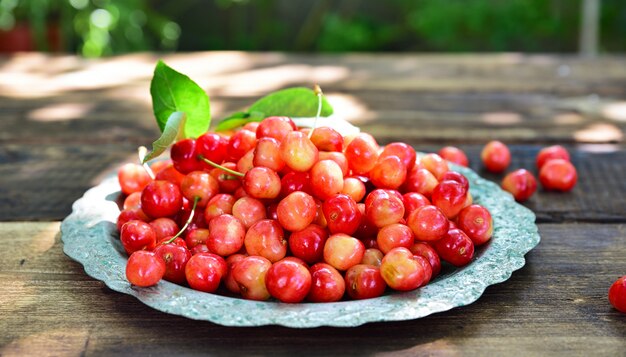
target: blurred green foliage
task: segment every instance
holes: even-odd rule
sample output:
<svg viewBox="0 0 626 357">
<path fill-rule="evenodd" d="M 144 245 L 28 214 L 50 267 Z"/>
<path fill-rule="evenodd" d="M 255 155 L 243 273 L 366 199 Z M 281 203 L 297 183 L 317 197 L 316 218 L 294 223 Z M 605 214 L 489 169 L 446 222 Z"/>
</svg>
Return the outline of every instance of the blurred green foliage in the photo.
<svg viewBox="0 0 626 357">
<path fill-rule="evenodd" d="M 182 34 L 179 48 L 183 50 L 203 49 L 303 51 L 308 52 L 375 51 L 471 51 L 576 52 L 578 48 L 582 0 L 392 0 L 378 2 L 354 0 L 333 1 L 329 0 L 306 1 L 270 0 L 253 1 L 241 0 L 221 0 L 215 4 L 192 4 L 182 17 L 188 20 L 181 24 Z M 600 52 L 626 52 L 626 0 L 601 0 Z"/>
<path fill-rule="evenodd" d="M 48 50 L 48 32 L 55 28 L 61 31 L 62 37 L 61 43 L 64 49 L 77 52 L 88 57 L 97 57 L 119 53 L 150 50 L 172 50 L 176 48 L 181 31 L 178 24 L 153 9 L 152 3 L 146 0 L 0 0 L 0 30 L 9 31 L 16 25 L 27 24 L 38 50 Z"/>
<path fill-rule="evenodd" d="M 19 19 L 30 21 L 37 32 L 46 28 L 41 23 L 56 18 L 63 28 L 65 48 L 90 57 L 144 50 L 265 50 L 315 52 L 369 51 L 470 51 L 577 52 L 582 0 L 390 0 L 377 2 L 358 0 L 218 0 L 212 1 L 186 0 L 0 0 L 0 29 L 6 28 Z M 600 52 L 626 52 L 626 0 L 601 0 Z"/>
</svg>

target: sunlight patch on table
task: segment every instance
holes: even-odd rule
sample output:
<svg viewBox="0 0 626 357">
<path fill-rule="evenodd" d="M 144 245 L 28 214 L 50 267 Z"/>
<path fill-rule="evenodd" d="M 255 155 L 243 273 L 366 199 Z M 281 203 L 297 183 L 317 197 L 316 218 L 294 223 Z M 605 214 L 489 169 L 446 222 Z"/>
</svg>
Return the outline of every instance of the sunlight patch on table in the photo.
<svg viewBox="0 0 626 357">
<path fill-rule="evenodd" d="M 326 97 L 329 102 L 333 107 L 335 116 L 348 120 L 348 121 L 356 123 L 363 119 L 369 112 L 367 105 L 362 101 L 353 95 L 334 93 L 332 94 L 327 94 Z"/>
<path fill-rule="evenodd" d="M 585 119 L 582 115 L 575 113 L 562 113 L 554 116 L 553 119 L 555 123 L 555 124 L 562 125 L 568 125 L 577 124 L 581 123 L 585 121 Z"/>
<path fill-rule="evenodd" d="M 348 69 L 344 67 L 334 66 L 323 66 L 299 65 L 295 64 L 293 65 L 281 65 L 241 72 L 240 73 L 217 76 L 211 79 L 207 89 L 209 93 L 239 97 L 263 95 L 273 91 L 288 87 L 299 85 L 303 85 L 311 87 L 315 84 L 319 84 L 324 90 L 324 84 L 336 82 L 348 77 L 349 73 Z"/>
<path fill-rule="evenodd" d="M 60 103 L 46 106 L 29 111 L 26 117 L 30 120 L 42 122 L 52 122 L 82 119 L 94 108 L 94 103 Z"/>
<path fill-rule="evenodd" d="M 497 125 L 509 125 L 521 123 L 523 120 L 522 116 L 518 113 L 510 112 L 487 112 L 482 115 L 482 121 L 488 124 Z"/>
<path fill-rule="evenodd" d="M 614 103 L 608 104 L 603 107 L 601 111 L 602 115 L 608 119 L 620 122 L 626 122 L 626 102 L 616 102 Z"/>
<path fill-rule="evenodd" d="M 16 277 L 11 279 L 7 278 L 3 278 L 4 282 L 2 288 L 5 293 L 0 295 L 0 304 L 2 313 L 8 313 L 17 311 L 28 306 L 36 304 L 39 300 L 40 293 L 30 281 L 28 283 L 20 277 Z M 0 353 L 0 357 L 4 354 Z"/>
<path fill-rule="evenodd" d="M 624 135 L 622 131 L 616 126 L 612 124 L 604 123 L 596 123 L 588 126 L 582 129 L 576 131 L 573 135 L 574 139 L 579 142 L 587 142 L 591 143 L 596 142 L 618 142 L 623 140 Z"/>
</svg>

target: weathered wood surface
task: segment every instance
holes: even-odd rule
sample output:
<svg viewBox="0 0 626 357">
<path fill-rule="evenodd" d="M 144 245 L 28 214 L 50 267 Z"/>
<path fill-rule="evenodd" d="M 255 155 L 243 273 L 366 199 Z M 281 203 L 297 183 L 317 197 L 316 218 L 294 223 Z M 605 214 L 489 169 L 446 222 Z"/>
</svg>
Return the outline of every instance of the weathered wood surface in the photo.
<svg viewBox="0 0 626 357">
<path fill-rule="evenodd" d="M 626 272 L 626 57 L 608 57 L 592 60 L 561 56 L 503 54 L 499 55 L 286 55 L 278 53 L 219 52 L 166 55 L 136 54 L 101 60 L 86 60 L 71 56 L 28 54 L 0 58 L 0 235 L 4 243 L 0 256 L 0 356 L 25 355 L 99 355 L 103 354 L 154 355 L 208 354 L 223 355 L 291 355 L 302 353 L 317 355 L 547 355 L 623 355 L 626 350 L 626 316 L 609 307 L 606 293 L 611 282 Z M 504 283 L 490 287 L 476 303 L 414 321 L 369 324 L 355 328 L 288 329 L 279 327 L 228 328 L 160 313 L 127 296 L 112 291 L 85 274 L 81 266 L 63 255 L 58 222 L 70 212 L 72 203 L 123 161 L 135 160 L 136 146 L 149 144 L 159 134 L 150 112 L 149 83 L 155 62 L 162 56 L 169 64 L 192 77 L 210 94 L 214 119 L 244 108 L 257 98 L 278 88 L 319 83 L 339 114 L 375 135 L 380 142 L 405 141 L 422 151 L 435 151 L 449 143 L 467 151 L 473 169 L 497 183 L 503 177 L 483 171 L 478 158 L 483 143 L 495 138 L 510 143 L 514 158 L 510 168 L 534 169 L 534 155 L 543 145 L 565 143 L 579 172 L 579 184 L 568 194 L 538 191 L 526 205 L 537 214 L 542 241 L 527 257 L 527 264 Z"/>
<path fill-rule="evenodd" d="M 608 285 L 626 270 L 626 261 L 623 257 L 626 250 L 626 226 L 622 224 L 540 224 L 541 244 L 527 255 L 527 264 L 506 282 L 488 288 L 483 296 L 473 304 L 413 321 L 369 324 L 354 328 L 290 329 L 270 326 L 254 328 L 228 328 L 169 315 L 151 309 L 132 297 L 112 291 L 85 274 L 81 265 L 63 255 L 58 222 L 17 222 L 0 224 L 0 237 L 10 237 L 11 243 L 0 251 L 0 343 L 0 356 L 39 354 L 44 351 L 51 355 L 137 354 L 166 355 L 206 354 L 217 355 L 350 355 L 359 356 L 392 353 L 409 356 L 420 353 L 432 355 L 541 355 L 551 354 L 620 356 L 626 350 L 626 316 L 612 309 L 607 299 Z"/>
<path fill-rule="evenodd" d="M 427 56 L 407 55 L 287 55 L 271 53 L 214 52 L 161 56 L 171 65 L 195 79 L 211 95 L 213 116 L 220 118 L 233 111 L 244 108 L 260 96 L 283 87 L 320 83 L 334 105 L 338 114 L 357 123 L 381 138 L 401 137 L 409 141 L 442 141 L 482 142 L 486 137 L 493 136 L 513 142 L 557 141 L 562 142 L 623 142 L 626 122 L 626 57 L 612 57 L 590 60 L 564 56 L 486 55 Z M 128 55 L 106 60 L 82 60 L 72 56 L 51 57 L 38 54 L 0 58 L 0 143 L 20 143 L 45 144 L 79 140 L 84 143 L 136 142 L 149 143 L 156 133 L 150 109 L 149 83 L 154 65 L 159 56 L 147 54 Z"/>
</svg>

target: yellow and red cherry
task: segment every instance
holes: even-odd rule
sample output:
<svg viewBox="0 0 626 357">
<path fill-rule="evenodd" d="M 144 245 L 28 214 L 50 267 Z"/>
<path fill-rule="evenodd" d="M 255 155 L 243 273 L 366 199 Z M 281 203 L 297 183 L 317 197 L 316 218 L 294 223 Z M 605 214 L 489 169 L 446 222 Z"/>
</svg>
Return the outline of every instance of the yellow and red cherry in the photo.
<svg viewBox="0 0 626 357">
<path fill-rule="evenodd" d="M 341 300 L 345 292 L 345 284 L 344 279 L 336 269 L 330 265 L 325 263 L 317 263 L 310 267 L 311 279 L 311 286 L 306 299 L 312 302 L 333 302 Z"/>
<path fill-rule="evenodd" d="M 491 172 L 496 173 L 500 173 L 506 170 L 506 169 L 510 164 L 511 160 L 511 156 L 509 148 L 503 143 L 499 141 L 492 141 L 487 143 L 481 152 L 481 159 L 486 169 Z"/>
</svg>

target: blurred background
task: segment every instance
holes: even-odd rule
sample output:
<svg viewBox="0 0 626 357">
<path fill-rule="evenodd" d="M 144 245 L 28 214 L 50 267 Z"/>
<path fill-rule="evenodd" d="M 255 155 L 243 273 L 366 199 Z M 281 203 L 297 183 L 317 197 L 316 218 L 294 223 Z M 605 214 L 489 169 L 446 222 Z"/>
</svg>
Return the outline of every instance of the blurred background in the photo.
<svg viewBox="0 0 626 357">
<path fill-rule="evenodd" d="M 375 1 L 345 0 L 341 1 L 321 0 L 220 0 L 212 1 L 190 0 L 0 0 L 0 52 L 41 51 L 76 53 L 88 57 L 99 57 L 139 51 L 175 51 L 227 50 L 318 52 L 369 51 L 402 52 L 489 52 L 498 51 L 596 54 L 626 52 L 626 0 L 401 0 Z"/>
</svg>

